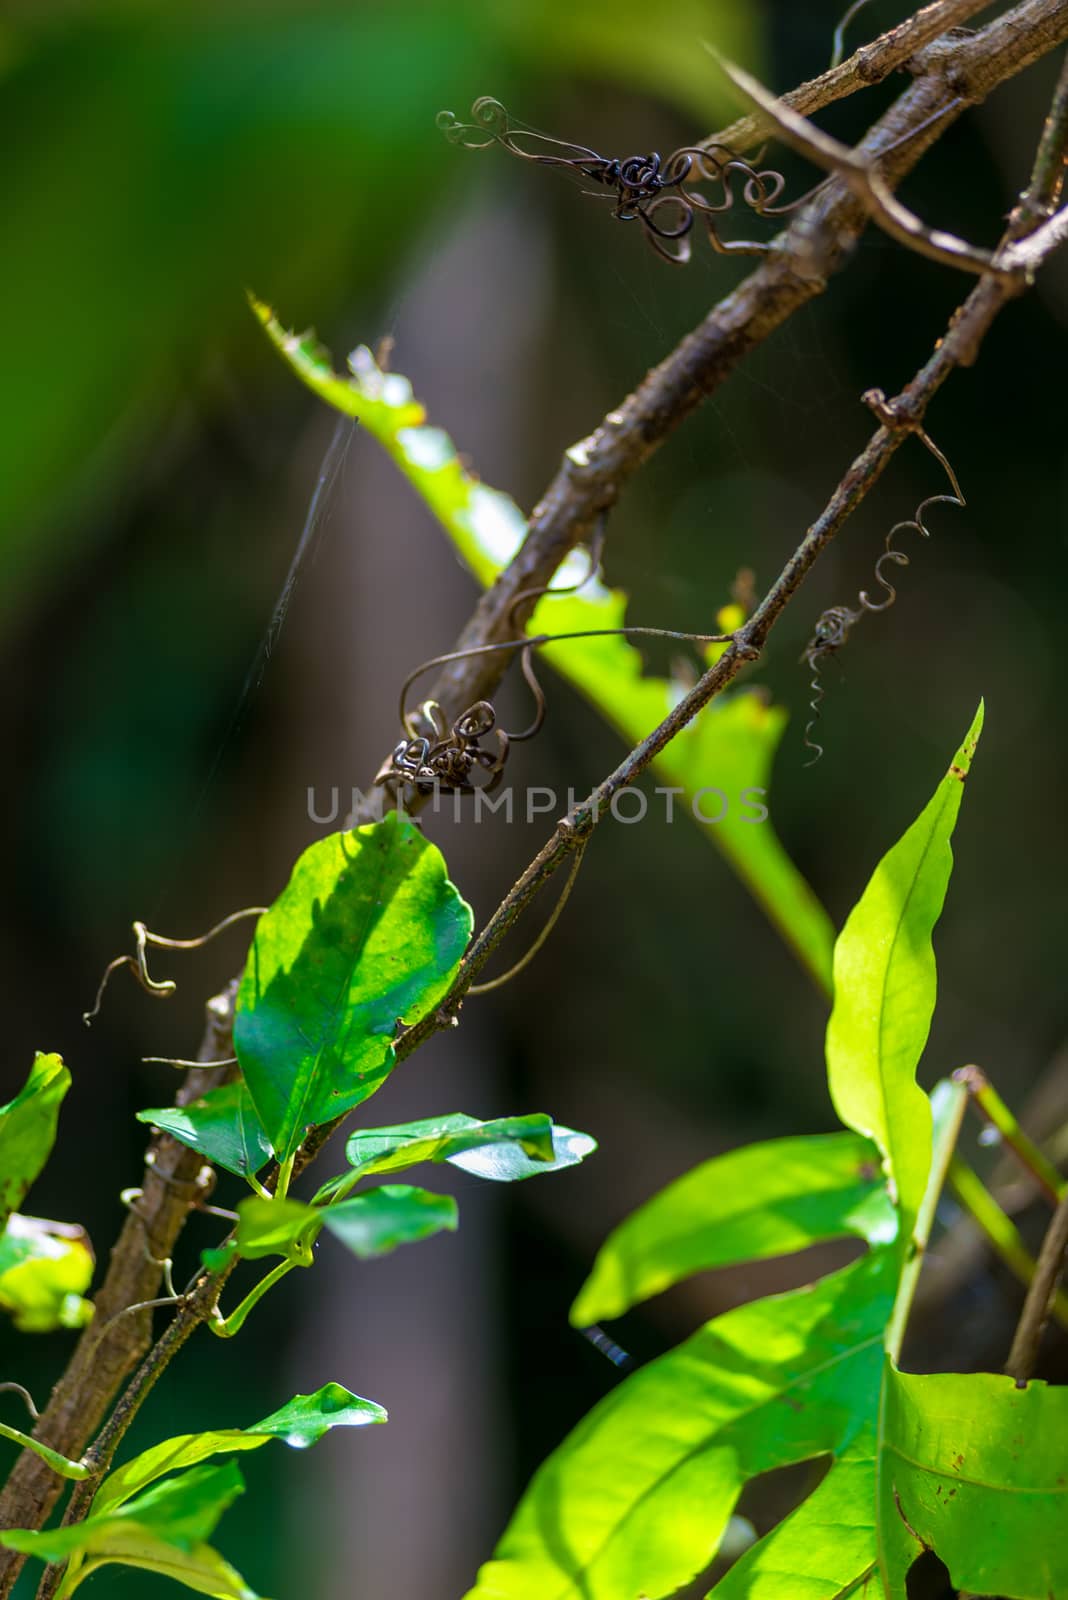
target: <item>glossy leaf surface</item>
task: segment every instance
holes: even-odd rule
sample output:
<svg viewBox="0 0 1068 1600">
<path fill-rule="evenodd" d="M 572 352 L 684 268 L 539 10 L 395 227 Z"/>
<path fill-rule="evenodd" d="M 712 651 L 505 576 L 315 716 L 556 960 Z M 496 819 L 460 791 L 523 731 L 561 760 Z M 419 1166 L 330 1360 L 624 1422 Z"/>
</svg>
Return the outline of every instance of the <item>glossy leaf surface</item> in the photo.
<svg viewBox="0 0 1068 1600">
<path fill-rule="evenodd" d="M 420 1163 L 450 1161 L 464 1152 L 481 1146 L 516 1143 L 528 1157 L 545 1165 L 553 1160 L 553 1126 L 550 1118 L 542 1114 L 484 1120 L 457 1113 L 390 1127 L 357 1130 L 346 1142 L 346 1156 L 352 1171 L 327 1182 L 315 1197 L 317 1202 L 341 1197 L 361 1178 L 403 1170 Z"/>
<path fill-rule="evenodd" d="M 337 1426 L 352 1427 L 387 1421 L 385 1409 L 354 1394 L 339 1384 L 331 1383 L 310 1395 L 297 1395 L 283 1407 L 246 1429 L 226 1429 L 174 1436 L 146 1450 L 109 1474 L 94 1499 L 93 1512 L 98 1513 L 118 1506 L 167 1473 L 197 1465 L 215 1455 L 258 1448 L 275 1438 L 295 1448 L 307 1448 Z"/>
<path fill-rule="evenodd" d="M 272 1149 L 248 1090 L 242 1080 L 213 1089 L 186 1105 L 147 1109 L 136 1114 L 138 1120 L 160 1128 L 182 1143 L 204 1155 L 206 1159 L 241 1177 L 257 1173 L 271 1157 Z"/>
<path fill-rule="evenodd" d="M 318 840 L 298 859 L 288 887 L 258 923 L 238 997 L 233 1040 L 251 1096 L 279 1160 L 292 1156 L 310 1128 L 348 1111 L 374 1093 L 392 1069 L 397 1025 L 414 1023 L 439 1001 L 451 984 L 471 930 L 471 912 L 447 877 L 443 857 L 409 820 L 390 813 L 382 822 Z"/>
</svg>

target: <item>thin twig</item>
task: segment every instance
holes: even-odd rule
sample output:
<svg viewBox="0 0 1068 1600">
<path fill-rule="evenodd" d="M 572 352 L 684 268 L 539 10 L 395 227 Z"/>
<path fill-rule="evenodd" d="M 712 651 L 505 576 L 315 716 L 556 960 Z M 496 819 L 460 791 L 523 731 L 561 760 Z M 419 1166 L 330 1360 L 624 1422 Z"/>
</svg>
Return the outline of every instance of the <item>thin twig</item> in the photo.
<svg viewBox="0 0 1068 1600">
<path fill-rule="evenodd" d="M 838 176 L 861 203 L 879 227 L 908 248 L 945 265 L 975 273 L 988 273 L 1011 280 L 1014 270 L 1007 265 L 1009 255 L 996 256 L 943 231 L 929 227 L 897 199 L 883 181 L 873 159 L 862 151 L 855 151 L 823 132 L 784 102 L 776 99 L 752 76 L 724 58 L 716 56 L 722 70 L 743 97 L 758 106 L 783 141 L 823 169 Z M 1022 264 L 1015 271 L 1027 270 Z"/>
<path fill-rule="evenodd" d="M 518 595 L 545 587 L 572 548 L 590 538 L 599 519 L 616 503 L 624 486 L 693 411 L 716 392 L 747 354 L 764 342 L 793 314 L 826 289 L 829 279 L 846 264 L 869 219 L 860 201 L 836 178 L 796 213 L 770 253 L 590 434 L 566 451 L 561 466 L 531 515 L 522 549 L 480 600 L 454 646 L 458 652 L 514 637 L 528 611 L 515 605 Z M 979 9 L 979 5 L 927 7 L 920 17 L 939 11 L 942 20 L 930 42 L 910 64 L 916 78 L 858 144 L 857 151 L 880 163 L 882 183 L 893 189 L 968 106 L 981 102 L 994 88 L 1068 38 L 1068 7 L 1060 0 L 1025 0 L 967 39 L 940 40 L 937 35 Z M 494 656 L 475 656 L 447 664 L 427 694 L 443 707 L 450 721 L 479 698 L 493 698 L 505 668 Z M 354 823 L 375 821 L 373 796 L 355 811 Z"/>
<path fill-rule="evenodd" d="M 1050 1315 L 1058 1285 L 1065 1266 L 1065 1254 L 1068 1249 L 1068 1191 L 1066 1191 L 1048 1228 L 1040 1250 L 1036 1269 L 1030 1285 L 1004 1372 L 1015 1379 L 1017 1387 L 1024 1387 L 1033 1375 L 1043 1334 Z"/>
<path fill-rule="evenodd" d="M 954 1156 L 949 1166 L 948 1177 L 949 1186 L 956 1198 L 992 1249 L 1014 1276 L 1028 1289 L 1033 1281 L 1037 1265 L 1024 1243 L 1018 1229 L 972 1168 L 958 1156 Z M 1068 1295 L 1058 1292 L 1053 1296 L 1052 1313 L 1061 1326 L 1068 1330 Z"/>
<path fill-rule="evenodd" d="M 907 65 L 920 50 L 989 6 L 992 0 L 942 0 L 918 10 L 913 16 L 859 49 L 843 62 L 781 96 L 782 103 L 806 116 L 883 80 L 894 71 Z M 701 147 L 725 146 L 741 154 L 772 134 L 772 125 L 758 112 L 742 117 L 701 143 Z"/>
<path fill-rule="evenodd" d="M 988 1125 L 995 1130 L 1006 1147 L 1012 1151 L 1022 1165 L 1033 1177 L 1052 1205 L 1056 1205 L 1067 1186 L 1054 1166 L 1020 1126 L 1012 1112 L 993 1087 L 982 1069 L 974 1064 L 955 1070 L 951 1077 L 966 1088 L 977 1111 Z"/>
</svg>

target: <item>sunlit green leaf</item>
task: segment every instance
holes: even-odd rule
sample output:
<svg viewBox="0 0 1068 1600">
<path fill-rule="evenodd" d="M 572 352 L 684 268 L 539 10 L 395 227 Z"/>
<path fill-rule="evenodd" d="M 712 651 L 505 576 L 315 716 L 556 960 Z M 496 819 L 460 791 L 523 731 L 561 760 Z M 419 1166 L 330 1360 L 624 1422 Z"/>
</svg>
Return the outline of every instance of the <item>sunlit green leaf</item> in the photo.
<svg viewBox="0 0 1068 1600">
<path fill-rule="evenodd" d="M 897 1223 L 879 1167 L 879 1155 L 871 1143 L 850 1133 L 776 1140 L 747 1146 L 701 1164 L 633 1212 L 607 1239 L 571 1311 L 571 1322 L 580 1327 L 619 1316 L 632 1306 L 701 1270 L 794 1252 L 821 1241 L 852 1234 L 877 1245 L 894 1239 Z"/>
<path fill-rule="evenodd" d="M 59 1107 L 70 1085 L 70 1073 L 58 1055 L 38 1052 L 26 1083 L 14 1100 L 0 1108 L 0 1228 L 11 1213 L 17 1209 L 46 1161 L 55 1138 Z"/>
<path fill-rule="evenodd" d="M 164 1474 L 191 1467 L 215 1455 L 258 1448 L 275 1438 L 295 1448 L 307 1448 L 336 1426 L 352 1427 L 387 1421 L 385 1409 L 354 1394 L 339 1384 L 331 1383 L 310 1395 L 297 1395 L 283 1407 L 247 1429 L 216 1430 L 172 1437 L 139 1454 L 107 1476 L 93 1502 L 93 1514 L 98 1514 L 122 1504 Z"/>
<path fill-rule="evenodd" d="M 879 1393 L 884 1328 L 892 1305 L 896 1272 L 894 1253 L 884 1249 L 807 1288 L 739 1307 L 714 1320 L 675 1350 L 637 1370 L 595 1407 L 537 1472 L 491 1560 L 480 1572 L 471 1600 L 619 1600 L 620 1595 L 670 1595 L 709 1565 L 745 1482 L 764 1472 L 824 1455 L 844 1456 L 874 1425 Z"/>
<path fill-rule="evenodd" d="M 187 1552 L 168 1545 L 166 1541 L 146 1533 L 131 1540 L 124 1554 L 120 1546 L 112 1554 L 106 1541 L 102 1541 L 102 1553 L 90 1555 L 64 1582 L 59 1592 L 58 1600 L 73 1593 L 83 1580 L 105 1565 L 117 1563 L 136 1567 L 162 1577 L 170 1578 L 197 1592 L 222 1600 L 261 1600 L 240 1574 L 210 1545 L 202 1544 Z"/>
<path fill-rule="evenodd" d="M 1068 1593 L 1068 1455 L 1068 1389 L 1035 1381 L 1019 1389 L 1011 1378 L 987 1373 L 916 1375 L 898 1372 L 888 1365 L 878 1468 L 879 1554 L 889 1600 L 905 1600 L 907 1571 L 925 1548 L 932 1548 L 949 1569 L 951 1588 L 1013 1600 L 1042 1600 Z"/>
<path fill-rule="evenodd" d="M 773 758 L 786 723 L 783 709 L 769 706 L 759 690 L 745 690 L 718 697 L 668 746 L 655 763 L 656 772 L 683 791 L 675 803 L 677 811 L 695 818 L 708 838 L 719 847 L 818 983 L 830 991 L 833 928 L 825 911 L 784 850 L 763 810 Z M 487 586 L 514 554 L 526 533 L 526 520 L 512 498 L 481 483 L 464 465 L 447 433 L 429 425 L 406 377 L 382 371 L 363 346 L 350 357 L 350 377 L 335 373 L 330 355 L 311 335 L 288 334 L 265 303 L 252 299 L 252 307 L 274 344 L 300 378 L 329 405 L 357 419 L 384 449 L 436 517 L 479 582 Z M 579 688 L 632 745 L 641 740 L 670 713 L 684 689 L 677 680 L 645 674 L 641 654 L 623 638 L 596 638 L 551 645 L 545 652 L 552 665 Z M 578 595 L 543 599 L 533 615 L 530 632 L 618 627 L 625 620 L 626 596 L 593 580 Z M 558 587 L 582 575 L 582 562 L 560 569 Z"/>
<path fill-rule="evenodd" d="M 0 1307 L 12 1317 L 16 1327 L 25 1332 L 49 1332 L 59 1327 L 76 1328 L 91 1320 L 93 1305 L 83 1297 L 91 1282 L 95 1262 L 88 1236 L 83 1227 L 14 1214 L 10 1216 L 0 1241 Z"/>
<path fill-rule="evenodd" d="M 266 1198 L 253 1195 L 239 1204 L 236 1243 L 238 1252 L 247 1259 L 256 1259 L 271 1255 L 292 1256 L 311 1263 L 311 1246 L 322 1225 L 322 1214 L 311 1206 L 290 1198 Z"/>
<path fill-rule="evenodd" d="M 390 812 L 384 821 L 317 841 L 297 861 L 288 887 L 259 921 L 238 995 L 234 1034 L 235 1047 L 253 1101 L 280 1161 L 295 1153 L 308 1129 L 350 1110 L 377 1090 L 392 1068 L 397 1024 L 416 1022 L 442 998 L 451 983 L 471 931 L 471 911 L 448 879 L 442 854 L 407 819 Z"/>
<path fill-rule="evenodd" d="M 916 1082 L 916 1070 L 927 1039 L 936 996 L 936 963 L 930 936 L 942 910 L 952 868 L 951 839 L 972 757 L 982 728 L 983 708 L 981 704 L 966 739 L 927 807 L 879 864 L 837 940 L 834 963 L 835 999 L 827 1033 L 828 1082 L 835 1108 L 842 1121 L 879 1144 L 902 1212 L 903 1240 L 908 1240 L 928 1177 L 931 1152 L 931 1112 L 928 1098 Z"/>
<path fill-rule="evenodd" d="M 420 1163 L 450 1161 L 463 1152 L 484 1145 L 515 1143 L 531 1158 L 544 1164 L 553 1162 L 553 1128 L 551 1119 L 543 1114 L 499 1118 L 485 1121 L 459 1113 L 394 1126 L 359 1130 L 348 1138 L 345 1154 L 352 1170 L 330 1181 L 315 1195 L 316 1204 L 344 1194 L 361 1178 L 398 1171 Z"/>
<path fill-rule="evenodd" d="M 156 1126 L 218 1165 L 240 1176 L 257 1173 L 271 1156 L 272 1150 L 246 1085 L 239 1081 L 210 1090 L 186 1105 L 147 1109 L 136 1114 L 139 1121 Z"/>
<path fill-rule="evenodd" d="M 443 1230 L 455 1231 L 457 1224 L 457 1206 L 453 1198 L 408 1185 L 384 1185 L 364 1192 L 327 1208 L 321 1213 L 324 1224 L 353 1254 L 364 1260 L 385 1255 L 400 1245 L 418 1241 Z"/>
<path fill-rule="evenodd" d="M 742 1555 L 711 1591 L 716 1600 L 845 1600 L 876 1600 L 877 1588 L 875 1546 L 875 1432 L 868 1429 L 855 1440 L 801 1505 Z"/>
</svg>

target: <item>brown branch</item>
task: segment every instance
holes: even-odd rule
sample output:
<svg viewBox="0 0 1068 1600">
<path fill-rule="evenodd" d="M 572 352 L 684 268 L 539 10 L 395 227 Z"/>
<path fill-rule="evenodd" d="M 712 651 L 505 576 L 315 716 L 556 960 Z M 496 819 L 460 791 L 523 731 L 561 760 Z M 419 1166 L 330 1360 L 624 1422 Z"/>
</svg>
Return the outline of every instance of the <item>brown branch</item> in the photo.
<svg viewBox="0 0 1068 1600">
<path fill-rule="evenodd" d="M 996 261 L 994 255 L 941 230 L 927 226 L 889 191 L 872 159 L 832 138 L 764 89 L 756 79 L 722 57 L 716 57 L 721 68 L 743 97 L 759 107 L 772 125 L 776 134 L 787 144 L 825 170 L 838 176 L 880 228 L 906 247 L 940 263 L 972 272 L 1011 278 L 1012 271 L 1001 257 Z"/>
<path fill-rule="evenodd" d="M 530 517 L 527 536 L 515 559 L 481 598 L 454 647 L 463 650 L 513 637 L 512 606 L 519 593 L 546 585 L 571 549 L 589 538 L 600 515 L 614 505 L 623 487 L 679 425 L 730 376 L 742 359 L 774 333 L 792 314 L 825 290 L 829 278 L 845 265 L 868 220 L 864 207 L 838 178 L 825 185 L 797 214 L 758 267 L 714 307 L 705 318 L 590 435 L 567 450 L 559 470 Z M 1068 9 L 1063 0 L 1025 0 L 972 37 L 930 44 L 911 64 L 917 78 L 873 125 L 856 150 L 868 159 L 880 161 L 881 179 L 889 190 L 897 185 L 970 104 L 977 104 L 999 84 L 1068 38 Z M 449 663 L 428 693 L 452 718 L 477 699 L 492 697 L 505 670 L 503 661 L 483 655 Z M 369 802 L 354 820 L 373 821 L 373 806 Z"/>
<path fill-rule="evenodd" d="M 121 1442 L 142 1404 L 171 1361 L 200 1324 L 212 1315 L 220 1293 L 232 1269 L 232 1265 L 221 1272 L 202 1276 L 188 1296 L 182 1299 L 171 1322 L 147 1353 L 95 1441 L 82 1459 L 90 1474 L 75 1485 L 62 1520 L 62 1527 L 83 1520 Z M 37 1600 L 52 1600 L 61 1583 L 66 1563 L 48 1563 L 37 1588 Z"/>
<path fill-rule="evenodd" d="M 758 268 L 693 331 L 595 431 L 571 451 L 531 518 L 527 539 L 516 558 L 482 599 L 459 641 L 459 649 L 507 638 L 515 596 L 548 581 L 570 549 L 588 536 L 598 516 L 615 502 L 621 487 L 684 419 L 730 374 L 744 356 L 825 286 L 830 275 L 843 265 L 868 220 L 862 204 L 835 178 L 801 210 Z M 517 917 L 597 820 L 614 792 L 633 780 L 670 738 L 762 648 L 772 625 L 823 548 L 877 478 L 950 369 L 971 360 L 987 326 L 1018 286 L 991 279 L 973 293 L 937 354 L 887 413 L 890 419 L 857 459 L 754 616 L 678 709 L 561 825 L 475 942 L 448 1005 L 454 1007 Z M 39 1426 L 40 1437 L 69 1456 L 79 1456 L 121 1382 L 148 1345 L 147 1315 L 120 1316 L 127 1307 L 152 1298 L 159 1284 L 159 1260 L 169 1255 L 193 1200 L 200 1158 L 163 1135 L 154 1141 L 141 1203 L 148 1226 L 148 1261 L 142 1222 L 131 1216 L 119 1239 L 98 1305 L 98 1325 L 84 1334 Z M 1060 0 L 1022 0 L 1014 9 L 968 40 L 929 46 L 911 64 L 918 77 L 857 147 L 878 159 L 887 186 L 898 183 L 963 109 L 1068 36 L 1068 7 Z M 201 1279 L 131 1382 L 99 1441 L 111 1449 L 173 1353 L 209 1311 L 218 1285 L 210 1275 Z M 41 1526 L 63 1485 L 38 1459 L 24 1451 L 0 1500 L 0 1520 L 7 1526 Z M 452 713 L 496 688 L 502 668 L 486 656 L 448 666 L 431 693 Z M 429 1033 L 455 1019 L 445 1010 L 400 1039 L 397 1057 L 408 1055 Z M 6 1550 L 0 1553 L 0 1600 L 9 1595 L 23 1558 Z M 201 1055 L 214 1060 L 231 1052 L 218 1028 Z M 305 1166 L 337 1124 L 316 1131 L 300 1161 Z M 198 1072 L 186 1095 L 201 1093 L 220 1078 Z M 920 13 L 962 16 L 980 8 L 945 5 Z"/>
<path fill-rule="evenodd" d="M 859 49 L 844 62 L 781 96 L 782 103 L 806 116 L 885 79 L 892 72 L 907 65 L 922 48 L 989 7 L 992 0 L 943 0 L 927 6 L 900 24 Z M 741 153 L 767 138 L 774 130 L 769 120 L 758 112 L 744 116 L 699 144 L 706 149 L 719 144 Z"/>
<path fill-rule="evenodd" d="M 170 1257 L 188 1214 L 208 1192 L 198 1179 L 206 1168 L 201 1155 L 162 1133 L 150 1142 L 140 1189 L 111 1253 L 108 1271 L 95 1301 L 94 1319 L 85 1329 L 33 1432 L 35 1437 L 72 1459 L 79 1459 L 118 1390 L 151 1345 L 151 1311 L 129 1312 L 128 1308 L 156 1298 L 161 1282 L 161 1261 Z M 16 1461 L 0 1496 L 0 1527 L 41 1527 L 65 1486 L 38 1455 L 25 1449 Z M 208 1002 L 205 1034 L 198 1056 L 204 1061 L 231 1055 L 232 990 Z M 187 1075 L 177 1101 L 184 1104 L 231 1077 L 230 1069 L 196 1069 Z M 0 1595 L 9 1595 L 24 1558 L 14 1551 L 0 1548 Z"/>
<path fill-rule="evenodd" d="M 1050 1315 L 1059 1281 L 1065 1266 L 1065 1255 L 1068 1248 L 1068 1189 L 1060 1202 L 1044 1238 L 1035 1272 L 1030 1284 L 1005 1369 L 1006 1374 L 1014 1378 L 1018 1387 L 1024 1387 L 1033 1375 L 1043 1334 Z"/>
</svg>

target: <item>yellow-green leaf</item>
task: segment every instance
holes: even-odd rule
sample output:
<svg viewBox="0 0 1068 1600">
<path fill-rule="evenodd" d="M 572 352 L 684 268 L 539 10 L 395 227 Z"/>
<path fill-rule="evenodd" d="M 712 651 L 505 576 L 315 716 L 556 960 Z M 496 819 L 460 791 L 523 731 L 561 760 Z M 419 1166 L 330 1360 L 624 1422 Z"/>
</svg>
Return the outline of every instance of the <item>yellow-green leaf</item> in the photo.
<svg viewBox="0 0 1068 1600">
<path fill-rule="evenodd" d="M 834 954 L 834 1004 L 826 1039 L 828 1083 L 837 1114 L 846 1125 L 876 1141 L 903 1217 L 902 1239 L 907 1244 L 928 1177 L 931 1155 L 932 1126 L 929 1099 L 916 1082 L 916 1072 L 928 1035 L 936 997 L 936 963 L 931 937 L 943 906 L 953 863 L 950 843 L 967 776 L 984 720 L 981 703 L 970 730 L 930 802 L 896 845 L 882 859 L 839 936 Z"/>
</svg>

